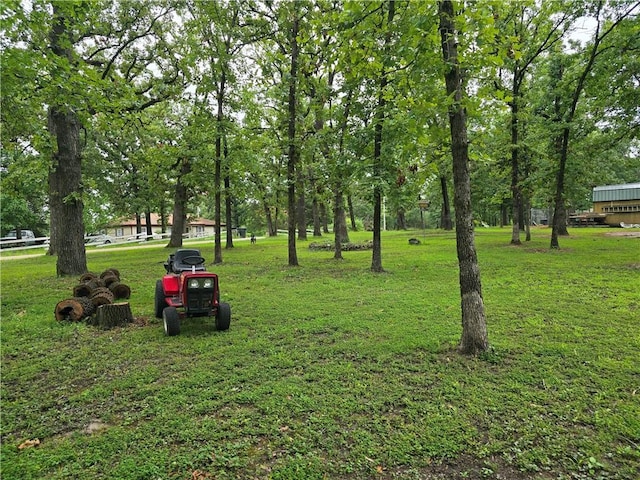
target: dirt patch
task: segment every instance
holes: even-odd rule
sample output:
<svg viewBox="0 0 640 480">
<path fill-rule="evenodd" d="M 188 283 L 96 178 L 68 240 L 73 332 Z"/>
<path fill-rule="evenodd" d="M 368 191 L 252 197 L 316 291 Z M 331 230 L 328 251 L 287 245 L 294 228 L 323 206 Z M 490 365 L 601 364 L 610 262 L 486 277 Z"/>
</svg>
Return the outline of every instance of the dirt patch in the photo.
<svg viewBox="0 0 640 480">
<path fill-rule="evenodd" d="M 134 317 L 134 319 L 132 323 L 136 326 L 143 327 L 149 326 L 150 325 L 150 321 L 148 316 L 137 316 L 139 317 Z"/>
<path fill-rule="evenodd" d="M 108 424 L 104 423 L 99 420 L 93 420 L 83 429 L 83 433 L 91 435 L 92 434 L 98 433 L 102 431 L 107 429 L 109 426 Z"/>
<path fill-rule="evenodd" d="M 640 231 L 618 231 L 620 232 L 615 232 L 605 233 L 605 236 L 619 237 L 636 238 L 640 238 Z"/>
<path fill-rule="evenodd" d="M 554 478 L 549 474 L 542 472 L 538 473 L 524 472 L 506 463 L 503 459 L 495 457 L 481 459 L 464 454 L 454 459 L 449 459 L 441 463 L 435 463 L 429 467 L 417 469 L 387 469 L 378 470 L 377 478 L 387 480 L 398 478 L 414 478 L 422 480 L 443 480 L 492 478 L 498 480 L 528 480 L 537 479 L 544 480 Z"/>
</svg>

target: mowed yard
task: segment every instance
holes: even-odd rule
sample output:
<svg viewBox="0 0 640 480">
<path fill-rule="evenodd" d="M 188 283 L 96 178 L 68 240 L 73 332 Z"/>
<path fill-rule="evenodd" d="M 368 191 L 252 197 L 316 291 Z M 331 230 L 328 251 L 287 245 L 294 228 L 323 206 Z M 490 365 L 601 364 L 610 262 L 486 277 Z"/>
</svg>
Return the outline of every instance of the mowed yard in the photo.
<svg viewBox="0 0 640 480">
<path fill-rule="evenodd" d="M 573 228 L 570 237 L 560 239 L 561 250 L 548 250 L 550 229 L 534 229 L 532 241 L 510 247 L 510 229 L 491 228 L 476 231 L 491 351 L 477 358 L 461 357 L 455 350 L 462 329 L 454 232 L 384 232 L 383 237 L 383 274 L 370 273 L 371 251 L 345 252 L 343 261 L 333 261 L 331 252 L 310 252 L 307 242 L 298 242 L 299 267 L 287 267 L 287 237 L 236 243 L 236 248 L 223 251 L 224 263 L 214 267 L 212 242 L 188 244 L 201 249 L 210 270 L 219 273 L 223 299 L 232 305 L 231 329 L 216 333 L 212 321 L 186 320 L 178 337 L 165 337 L 161 322 L 153 318 L 154 288 L 169 250 L 162 245 L 126 250 L 108 247 L 88 251 L 89 270 L 97 272 L 116 267 L 133 292 L 129 301 L 137 322 L 125 328 L 102 330 L 80 323 L 55 322 L 53 313 L 56 302 L 69 297 L 79 279 L 55 277 L 55 257 L 13 259 L 3 252 L 1 267 L 2 332 L 1 479 L 486 479 L 638 479 L 640 461 L 640 238 L 624 235 L 634 230 Z M 354 241 L 369 240 L 370 233 L 351 234 Z M 420 238 L 422 245 L 408 245 L 410 237 Z"/>
</svg>

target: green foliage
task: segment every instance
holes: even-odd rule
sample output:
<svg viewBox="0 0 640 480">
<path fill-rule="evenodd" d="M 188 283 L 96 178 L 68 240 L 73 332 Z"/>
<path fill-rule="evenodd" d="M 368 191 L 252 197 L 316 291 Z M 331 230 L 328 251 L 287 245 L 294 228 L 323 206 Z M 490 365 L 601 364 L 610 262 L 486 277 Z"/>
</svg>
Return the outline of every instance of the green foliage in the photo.
<svg viewBox="0 0 640 480">
<path fill-rule="evenodd" d="M 549 229 L 535 229 L 532 241 L 522 248 L 506 247 L 502 229 L 481 229 L 476 236 L 492 350 L 479 358 L 461 357 L 453 350 L 460 336 L 460 301 L 454 232 L 384 232 L 386 274 L 371 274 L 369 252 L 347 252 L 343 261 L 334 261 L 331 254 L 300 249 L 301 267 L 288 268 L 286 238 L 259 239 L 256 245 L 238 241 L 223 265 L 207 266 L 220 275 L 223 300 L 231 302 L 233 315 L 230 331 L 214 332 L 212 320 L 186 319 L 179 337 L 164 337 L 161 323 L 153 318 L 153 289 L 169 251 L 157 245 L 128 250 L 108 247 L 88 251 L 88 265 L 93 272 L 115 267 L 132 290 L 131 308 L 141 324 L 102 332 L 83 324 L 56 323 L 52 313 L 55 303 L 70 295 L 77 279 L 55 277 L 55 259 L 44 255 L 26 259 L 2 257 L 2 479 L 69 478 L 216 478 L 220 479 L 373 478 L 516 478 L 635 479 L 639 459 L 640 405 L 636 393 L 638 337 L 634 333 L 637 314 L 638 240 L 608 229 L 574 229 L 561 251 L 547 250 Z M 213 244 L 191 242 L 211 262 Z M 40 446 L 20 449 L 24 441 L 38 438 Z M 369 234 L 356 233 L 352 241 L 368 241 Z M 418 247 L 406 244 L 415 235 L 423 241 Z"/>
<path fill-rule="evenodd" d="M 40 235 L 45 235 L 48 229 L 48 220 L 46 214 L 46 190 L 42 188 L 46 183 L 47 170 L 42 158 L 20 150 L 14 145 L 9 145 L 8 149 L 1 153 L 0 172 L 1 197 L 0 204 L 0 223 L 3 233 L 18 227 L 33 230 Z"/>
<path fill-rule="evenodd" d="M 45 104 L 73 109 L 83 124 L 83 196 L 86 230 L 97 228 L 117 217 L 160 208 L 170 200 L 177 173 L 174 167 L 178 158 L 193 158 L 192 172 L 182 180 L 192 189 L 190 211 L 213 212 L 215 141 L 223 136 L 227 146 L 223 171 L 229 176 L 237 220 L 263 228 L 265 207 L 274 214 L 286 211 L 282 155 L 286 150 L 286 112 L 289 56 L 286 50 L 294 6 L 300 12 L 297 144 L 300 150 L 302 173 L 314 179 L 304 185 L 307 200 L 320 200 L 329 210 L 337 178 L 356 200 L 369 202 L 373 185 L 382 188 L 393 211 L 409 210 L 419 194 L 430 198 L 434 206 L 441 204 L 438 182 L 428 182 L 434 173 L 451 178 L 446 113 L 449 101 L 444 89 L 436 2 L 396 2 L 393 22 L 388 26 L 385 14 L 388 2 L 337 1 L 273 2 L 148 0 L 101 2 L 55 2 L 69 20 L 71 55 L 63 58 L 50 53 L 51 2 L 2 2 L 1 136 L 3 157 L 20 158 L 38 156 L 27 182 L 17 161 L 2 184 L 4 193 L 36 212 L 46 212 L 46 178 L 54 146 L 48 131 Z M 464 100 L 469 117 L 475 214 L 483 218 L 495 217 L 511 193 L 508 159 L 516 146 L 521 154 L 521 189 L 540 207 L 548 206 L 558 165 L 553 143 L 566 124 L 572 89 L 585 65 L 593 38 L 577 42 L 573 36 L 586 19 L 599 19 L 603 39 L 571 125 L 571 145 L 565 192 L 569 207 L 584 208 L 592 183 L 637 181 L 638 92 L 637 83 L 638 15 L 615 22 L 634 2 L 492 1 L 457 3 L 460 55 L 468 97 Z M 381 170 L 372 174 L 374 112 L 379 92 L 386 103 Z M 511 145 L 508 110 L 516 104 L 520 136 L 516 145 Z M 383 66 L 390 80 L 382 93 L 377 91 Z M 15 222 L 3 213 L 4 225 Z"/>
</svg>

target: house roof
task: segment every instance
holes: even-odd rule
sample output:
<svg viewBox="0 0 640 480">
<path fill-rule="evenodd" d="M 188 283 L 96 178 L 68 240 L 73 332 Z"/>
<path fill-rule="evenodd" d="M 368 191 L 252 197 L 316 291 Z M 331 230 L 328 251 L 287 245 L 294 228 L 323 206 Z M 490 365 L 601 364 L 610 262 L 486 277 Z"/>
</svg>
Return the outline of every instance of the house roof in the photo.
<svg viewBox="0 0 640 480">
<path fill-rule="evenodd" d="M 636 183 L 614 185 L 598 186 L 593 188 L 593 201 L 596 202 L 610 201 L 631 200 L 640 200 L 640 182 Z"/>
<path fill-rule="evenodd" d="M 213 220 L 202 218 L 188 218 L 186 223 L 190 226 L 215 226 L 215 221 Z M 130 218 L 128 219 L 124 219 L 114 223 L 112 226 L 124 227 L 131 226 L 136 226 L 136 218 Z M 152 227 L 157 227 L 161 226 L 160 216 L 158 214 L 152 213 L 151 218 Z M 172 215 L 168 215 L 167 220 L 167 225 L 170 226 L 173 224 L 173 219 Z M 146 225 L 146 221 L 144 217 L 141 219 L 142 225 Z"/>
</svg>

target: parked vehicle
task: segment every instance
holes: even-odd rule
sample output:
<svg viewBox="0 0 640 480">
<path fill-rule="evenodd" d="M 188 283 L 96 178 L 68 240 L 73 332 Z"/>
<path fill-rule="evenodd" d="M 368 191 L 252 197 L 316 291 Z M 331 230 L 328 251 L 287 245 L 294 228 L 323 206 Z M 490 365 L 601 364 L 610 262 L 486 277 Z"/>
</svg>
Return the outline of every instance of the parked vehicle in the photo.
<svg viewBox="0 0 640 480">
<path fill-rule="evenodd" d="M 126 241 L 137 241 L 135 240 L 142 241 L 160 239 L 163 237 L 157 235 L 151 234 L 142 233 L 138 233 L 138 234 L 131 236 L 127 237 Z"/>
<path fill-rule="evenodd" d="M 175 254 L 170 254 L 168 260 L 164 264 L 166 275 L 156 283 L 155 296 L 155 317 L 163 319 L 165 335 L 174 336 L 180 334 L 180 324 L 181 318 L 190 317 L 215 317 L 215 330 L 225 330 L 229 329 L 231 318 L 231 309 L 229 304 L 220 301 L 218 275 L 206 271 L 204 265 L 205 260 L 197 249 L 178 249 Z"/>
<path fill-rule="evenodd" d="M 110 244 L 115 242 L 115 238 L 109 235 L 103 234 L 90 234 L 85 237 L 85 244 Z"/>
<path fill-rule="evenodd" d="M 0 239 L 0 248 L 7 248 L 21 246 L 28 246 L 36 244 L 34 231 L 29 230 L 21 230 L 21 241 L 11 242 L 11 240 L 17 240 L 17 234 L 16 230 L 11 230 L 8 234 Z"/>
</svg>

